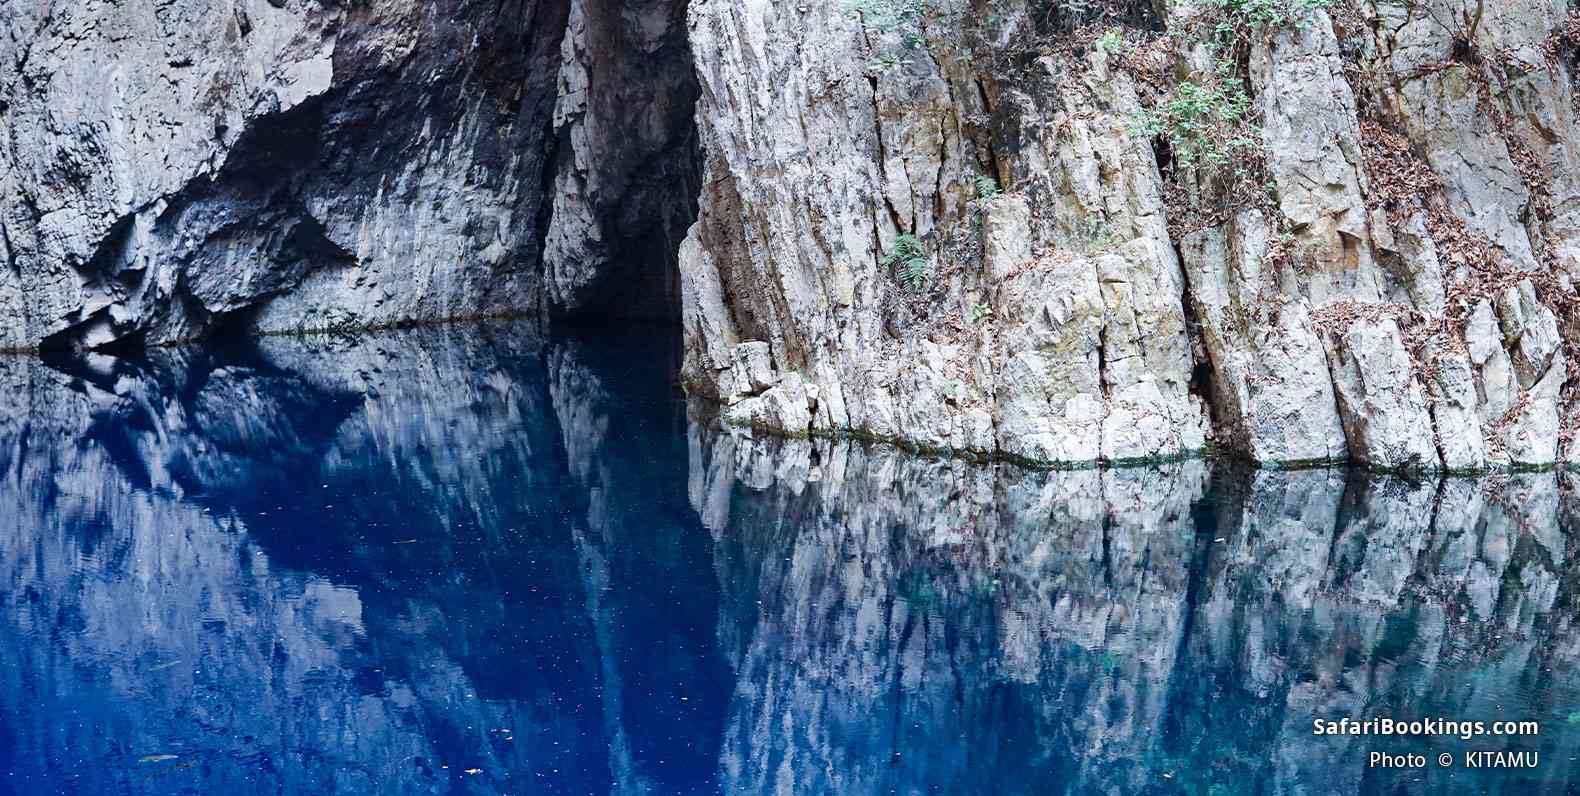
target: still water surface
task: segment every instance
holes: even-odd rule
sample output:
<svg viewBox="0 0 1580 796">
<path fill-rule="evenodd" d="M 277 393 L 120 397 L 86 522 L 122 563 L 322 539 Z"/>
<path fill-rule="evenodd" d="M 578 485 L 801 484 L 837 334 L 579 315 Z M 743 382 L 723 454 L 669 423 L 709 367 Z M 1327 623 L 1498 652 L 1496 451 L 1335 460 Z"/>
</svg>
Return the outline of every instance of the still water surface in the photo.
<svg viewBox="0 0 1580 796">
<path fill-rule="evenodd" d="M 1580 551 L 1570 530 L 1579 504 L 1568 476 L 1408 482 L 1333 472 L 1271 473 L 1191 461 L 1157 469 L 1049 473 L 945 461 L 837 442 L 753 442 L 712 433 L 674 392 L 672 347 L 654 339 L 541 340 L 507 325 L 341 338 L 291 339 L 79 361 L 0 360 L 0 793 L 991 793 L 1529 793 L 1570 791 L 1580 755 Z M 1313 718 L 1538 719 L 1541 736 L 1518 739 L 1316 737 Z M 1466 771 L 1465 750 L 1533 750 L 1538 766 L 1518 771 Z M 1371 750 L 1425 754 L 1421 770 L 1368 768 Z"/>
</svg>

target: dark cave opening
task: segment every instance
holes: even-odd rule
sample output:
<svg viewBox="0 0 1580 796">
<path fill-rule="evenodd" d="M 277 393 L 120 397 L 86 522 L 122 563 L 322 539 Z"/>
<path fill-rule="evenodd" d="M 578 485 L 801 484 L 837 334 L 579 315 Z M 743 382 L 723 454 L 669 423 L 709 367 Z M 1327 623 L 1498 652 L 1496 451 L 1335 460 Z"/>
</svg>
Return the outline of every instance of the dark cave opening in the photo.
<svg viewBox="0 0 1580 796">
<path fill-rule="evenodd" d="M 633 321 L 679 328 L 681 316 L 678 253 L 682 241 L 697 216 L 703 163 L 693 115 L 700 88 L 693 68 L 687 31 L 685 0 L 592 1 L 573 4 L 564 52 L 572 59 L 561 66 L 561 81 L 544 178 L 544 214 L 539 231 L 551 323 L 558 328 L 579 329 Z"/>
<path fill-rule="evenodd" d="M 64 350 L 127 349 L 207 338 L 332 329 L 386 328 L 509 315 L 535 316 L 548 329 L 622 328 L 636 322 L 679 330 L 681 315 L 678 249 L 698 214 L 702 164 L 694 113 L 700 91 L 691 56 L 684 0 L 504 0 L 495 11 L 459 0 L 444 0 L 442 13 L 365 14 L 354 9 L 334 19 L 334 80 L 315 96 L 254 115 L 236 110 L 218 90 L 190 109 L 214 154 L 178 188 L 120 215 L 88 256 L 72 263 L 83 295 L 82 307 L 38 332 L 37 347 Z M 392 35 L 419 42 L 407 60 L 392 62 L 380 54 Z"/>
<path fill-rule="evenodd" d="M 655 228 L 622 243 L 597 265 L 598 275 L 580 291 L 578 303 L 572 306 L 552 306 L 549 321 L 555 328 L 576 329 L 605 326 L 617 322 L 633 322 L 678 328 L 681 322 L 681 303 L 678 252 L 686 230 L 695 219 L 697 211 L 696 193 L 692 192 L 683 202 L 675 195 L 679 211 L 674 218 L 660 221 Z"/>
</svg>

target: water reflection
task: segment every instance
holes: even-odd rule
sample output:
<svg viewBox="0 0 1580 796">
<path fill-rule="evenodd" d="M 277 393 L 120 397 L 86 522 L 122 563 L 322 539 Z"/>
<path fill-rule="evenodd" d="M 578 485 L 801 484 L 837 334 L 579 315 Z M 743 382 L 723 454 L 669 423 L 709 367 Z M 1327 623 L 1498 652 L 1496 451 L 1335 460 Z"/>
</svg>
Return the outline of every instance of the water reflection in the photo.
<svg viewBox="0 0 1580 796">
<path fill-rule="evenodd" d="M 661 704 L 655 694 L 694 694 L 700 708 L 727 683 L 707 627 L 646 621 L 655 610 L 704 610 L 717 587 L 707 578 L 683 579 L 654 594 L 650 576 L 622 582 L 625 573 L 647 567 L 705 573 L 707 538 L 686 515 L 684 446 L 651 387 L 627 398 L 634 414 L 669 423 L 667 436 L 647 429 L 640 475 L 622 472 L 617 455 L 591 463 L 563 438 L 555 407 L 558 391 L 540 345 L 509 329 L 335 340 L 273 340 L 239 350 L 51 363 L 7 359 L 0 367 L 6 409 L 0 430 L 0 573 L 5 591 L 0 607 L 0 792 L 259 792 L 609 791 L 628 784 L 682 789 L 711 776 L 720 719 L 685 722 L 690 707 Z M 595 464 L 625 477 L 624 497 L 641 517 L 598 517 L 589 474 Z M 604 374 L 617 386 L 624 371 L 639 386 L 653 382 L 636 362 Z M 618 705 L 617 678 L 644 690 L 628 710 Z M 601 553 L 607 569 L 596 583 L 585 562 Z M 606 550 L 611 534 L 628 541 L 621 550 Z"/>
<path fill-rule="evenodd" d="M 1576 661 L 1574 540 L 1564 531 L 1574 507 L 1570 477 L 1538 473 L 1491 480 L 1411 483 L 1325 471 L 1278 473 L 1186 462 L 1160 469 L 1045 473 L 910 457 L 888 450 L 824 441 L 756 442 L 692 430 L 692 498 L 713 537 L 728 610 L 719 630 L 738 675 L 720 767 L 726 790 L 744 792 L 1072 792 L 1301 793 L 1564 790 L 1573 778 L 1580 737 L 1572 728 L 1580 698 Z M 1312 718 L 1539 718 L 1544 734 L 1534 739 L 1313 737 Z M 1439 771 L 1436 754 L 1473 749 L 1531 749 L 1541 756 L 1535 772 Z M 1431 752 L 1431 768 L 1406 773 L 1365 767 L 1369 750 Z"/>
<path fill-rule="evenodd" d="M 0 793 L 787 792 L 1418 792 L 1470 785 L 1501 791 L 1568 783 L 1580 745 L 1569 716 L 1580 717 L 1571 477 L 1531 474 L 1484 481 L 1377 482 L 1340 472 L 1249 472 L 1191 461 L 1156 470 L 1044 473 L 929 459 L 848 443 L 755 441 L 721 434 L 685 408 L 670 386 L 673 351 L 663 340 L 544 341 L 509 325 L 352 338 L 272 339 L 233 348 L 54 361 L 0 361 Z M 1539 739 L 1313 738 L 1311 717 L 1540 718 Z M 1540 751 L 1540 768 L 1528 772 L 1382 771 L 1363 765 L 1372 748 L 1404 751 L 1521 748 Z"/>
</svg>

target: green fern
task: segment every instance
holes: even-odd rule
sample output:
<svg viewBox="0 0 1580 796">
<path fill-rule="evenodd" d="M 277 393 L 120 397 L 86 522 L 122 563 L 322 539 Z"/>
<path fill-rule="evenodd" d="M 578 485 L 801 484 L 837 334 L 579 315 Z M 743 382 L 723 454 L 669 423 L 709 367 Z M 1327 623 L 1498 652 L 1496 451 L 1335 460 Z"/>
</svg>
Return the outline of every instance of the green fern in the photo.
<svg viewBox="0 0 1580 796">
<path fill-rule="evenodd" d="M 896 276 L 905 287 L 911 290 L 919 290 L 925 286 L 927 275 L 927 254 L 922 242 L 917 236 L 907 233 L 898 236 L 892 249 L 883 259 L 881 264 L 886 268 L 893 268 L 896 272 Z"/>
<path fill-rule="evenodd" d="M 973 184 L 979 197 L 983 199 L 991 200 L 1001 194 L 1001 189 L 996 180 L 990 177 L 980 175 L 973 178 Z"/>
<path fill-rule="evenodd" d="M 909 46 L 915 46 L 920 40 L 920 23 L 930 9 L 930 3 L 925 0 L 849 0 L 845 8 L 847 14 L 861 21 L 867 29 L 882 33 L 900 32 Z"/>
<path fill-rule="evenodd" d="M 1220 25 L 1226 32 L 1236 21 L 1245 24 L 1254 30 L 1275 30 L 1287 27 L 1303 27 L 1308 24 L 1315 10 L 1331 8 L 1338 0 L 1212 0 L 1212 4 L 1223 10 L 1229 18 Z"/>
<path fill-rule="evenodd" d="M 1122 51 L 1125 47 L 1125 41 L 1122 30 L 1116 28 L 1110 28 L 1097 40 L 1097 47 L 1103 51 L 1109 53 L 1117 53 Z"/>
</svg>

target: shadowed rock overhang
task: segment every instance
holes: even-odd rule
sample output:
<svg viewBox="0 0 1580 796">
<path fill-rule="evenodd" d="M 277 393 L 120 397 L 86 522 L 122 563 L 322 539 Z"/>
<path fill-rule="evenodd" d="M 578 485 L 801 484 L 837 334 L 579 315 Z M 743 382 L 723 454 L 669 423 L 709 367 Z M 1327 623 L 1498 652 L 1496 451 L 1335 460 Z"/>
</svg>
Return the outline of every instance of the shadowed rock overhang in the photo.
<svg viewBox="0 0 1580 796">
<path fill-rule="evenodd" d="M 679 321 L 675 251 L 696 210 L 695 82 L 686 41 L 683 1 L 552 0 L 340 3 L 308 1 L 183 0 L 145 8 L 138 3 L 69 7 L 56 3 L 18 4 L 0 11 L 0 117 L 7 132 L 0 153 L 0 246 L 0 348 L 90 348 L 166 343 L 226 331 L 241 333 L 372 327 L 468 317 L 515 314 L 570 318 L 605 315 Z"/>
</svg>

